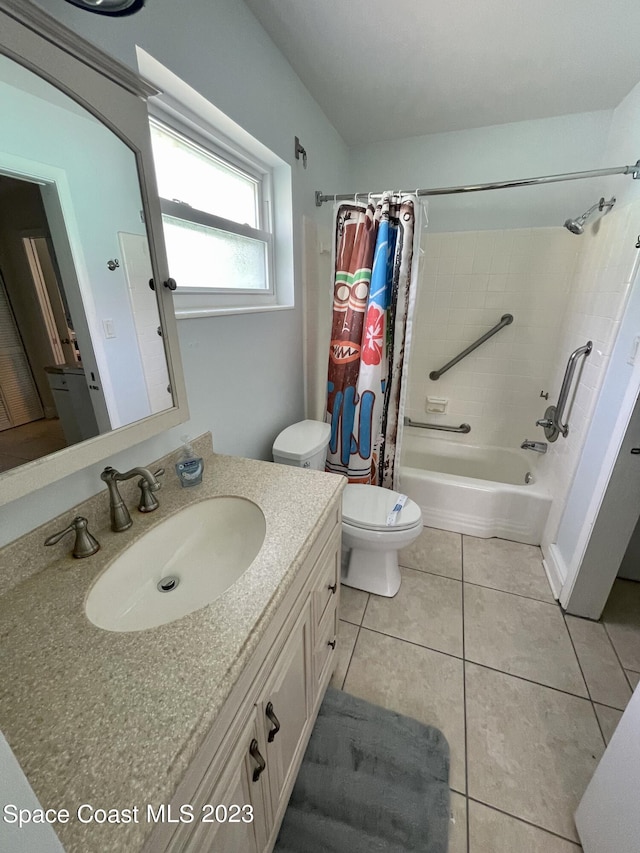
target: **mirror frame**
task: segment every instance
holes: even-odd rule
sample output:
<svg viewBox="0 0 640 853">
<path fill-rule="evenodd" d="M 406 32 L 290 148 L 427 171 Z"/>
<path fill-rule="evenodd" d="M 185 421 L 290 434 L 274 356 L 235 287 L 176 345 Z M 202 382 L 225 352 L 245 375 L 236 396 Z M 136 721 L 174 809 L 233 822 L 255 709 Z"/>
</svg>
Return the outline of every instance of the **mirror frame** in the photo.
<svg viewBox="0 0 640 853">
<path fill-rule="evenodd" d="M 159 312 L 174 406 L 144 419 L 63 449 L 0 474 L 0 506 L 15 500 L 94 464 L 188 420 L 189 414 L 171 291 L 158 284 L 168 280 L 169 274 L 163 239 L 161 214 L 154 173 L 146 99 L 157 92 L 130 69 L 68 29 L 29 0 L 0 0 L 0 52 L 41 77 L 78 103 L 123 141 L 134 154 L 138 170 L 141 196 Z"/>
</svg>

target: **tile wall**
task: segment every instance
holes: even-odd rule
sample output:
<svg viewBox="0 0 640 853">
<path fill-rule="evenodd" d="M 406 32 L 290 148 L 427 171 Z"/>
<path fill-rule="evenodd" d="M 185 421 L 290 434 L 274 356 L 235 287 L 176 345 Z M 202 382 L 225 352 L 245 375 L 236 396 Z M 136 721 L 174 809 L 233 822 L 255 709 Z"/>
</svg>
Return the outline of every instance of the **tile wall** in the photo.
<svg viewBox="0 0 640 853">
<path fill-rule="evenodd" d="M 541 390 L 547 391 L 554 372 L 557 340 L 560 336 L 580 244 L 579 239 L 561 227 L 425 234 L 411 356 L 407 413 L 413 420 L 457 424 L 468 421 L 472 428 L 471 435 L 449 436 L 452 440 L 504 447 L 518 447 L 525 438 L 542 439 L 534 420 L 542 416 L 547 404 L 540 396 Z M 429 379 L 429 372 L 440 367 L 497 323 L 505 312 L 514 314 L 514 321 L 435 382 Z M 445 397 L 448 401 L 446 414 L 426 414 L 426 396 Z"/>
<path fill-rule="evenodd" d="M 551 399 L 556 402 L 569 354 L 591 339 L 594 345 L 579 374 L 565 420 L 571 426 L 567 439 L 560 438 L 551 446 L 538 467 L 554 498 L 542 544 L 554 542 L 566 499 L 580 456 L 618 331 L 640 255 L 635 245 L 640 231 L 640 200 L 620 208 L 614 208 L 606 215 L 595 220 L 580 237 L 572 237 L 580 246 L 569 297 L 557 340 L 553 371 L 550 383 Z"/>
</svg>

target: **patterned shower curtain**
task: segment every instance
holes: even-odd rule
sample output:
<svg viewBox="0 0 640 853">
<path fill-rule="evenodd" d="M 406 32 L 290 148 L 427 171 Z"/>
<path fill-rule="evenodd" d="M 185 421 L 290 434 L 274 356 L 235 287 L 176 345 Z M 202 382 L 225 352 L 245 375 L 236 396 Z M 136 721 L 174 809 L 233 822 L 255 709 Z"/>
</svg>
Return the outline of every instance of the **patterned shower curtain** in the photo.
<svg viewBox="0 0 640 853">
<path fill-rule="evenodd" d="M 418 264 L 412 264 L 418 207 L 416 196 L 399 196 L 387 193 L 377 205 L 352 203 L 340 205 L 336 218 L 336 251 L 332 326 L 329 359 L 326 421 L 331 424 L 331 435 L 325 470 L 347 476 L 350 482 L 397 488 L 401 415 L 406 390 L 407 358 Z"/>
</svg>

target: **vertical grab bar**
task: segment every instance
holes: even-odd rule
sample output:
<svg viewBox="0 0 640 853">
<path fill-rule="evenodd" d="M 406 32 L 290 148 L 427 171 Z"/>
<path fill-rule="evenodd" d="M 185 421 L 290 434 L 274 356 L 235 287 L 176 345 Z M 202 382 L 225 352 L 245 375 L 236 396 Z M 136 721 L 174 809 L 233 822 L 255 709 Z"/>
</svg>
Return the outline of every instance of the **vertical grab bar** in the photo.
<svg viewBox="0 0 640 853">
<path fill-rule="evenodd" d="M 593 349 L 592 341 L 588 341 L 585 345 L 575 350 L 569 357 L 559 395 L 557 404 L 546 409 L 544 418 L 536 421 L 536 425 L 543 427 L 547 441 L 555 442 L 560 434 L 566 438 L 569 431 L 569 423 L 562 424 L 564 412 L 569 396 L 578 358 L 583 355 L 587 357 Z"/>
</svg>

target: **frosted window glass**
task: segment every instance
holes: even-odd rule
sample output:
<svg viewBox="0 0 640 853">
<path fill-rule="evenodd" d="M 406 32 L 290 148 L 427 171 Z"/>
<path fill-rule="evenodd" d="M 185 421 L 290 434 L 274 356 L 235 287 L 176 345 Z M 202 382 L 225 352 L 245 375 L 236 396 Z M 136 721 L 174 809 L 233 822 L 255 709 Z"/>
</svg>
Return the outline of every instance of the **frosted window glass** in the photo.
<svg viewBox="0 0 640 853">
<path fill-rule="evenodd" d="M 164 233 L 171 276 L 176 279 L 179 288 L 205 288 L 266 290 L 268 286 L 266 271 L 266 244 L 261 241 L 168 216 L 163 216 Z"/>
<path fill-rule="evenodd" d="M 151 123 L 151 136 L 159 196 L 165 199 L 183 202 L 196 209 L 256 228 L 261 227 L 258 218 L 258 182 L 227 165 L 211 154 L 163 129 Z"/>
</svg>

